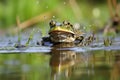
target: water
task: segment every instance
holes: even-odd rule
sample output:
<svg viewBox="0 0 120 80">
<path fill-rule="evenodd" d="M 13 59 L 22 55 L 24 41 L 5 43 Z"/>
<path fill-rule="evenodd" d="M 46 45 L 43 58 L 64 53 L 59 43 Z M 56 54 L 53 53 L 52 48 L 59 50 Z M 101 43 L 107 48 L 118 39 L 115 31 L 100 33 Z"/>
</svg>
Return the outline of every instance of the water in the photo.
<svg viewBox="0 0 120 80">
<path fill-rule="evenodd" d="M 109 46 L 105 47 L 102 40 L 99 40 L 99 42 L 95 42 L 90 46 L 82 47 L 78 47 L 71 44 L 63 44 L 52 46 L 54 47 L 42 46 L 40 45 L 38 46 L 32 43 L 32 42 L 36 42 L 35 40 L 31 42 L 32 46 L 20 48 L 15 48 L 13 45 L 17 42 L 15 36 L 13 41 L 9 42 L 9 39 L 5 38 L 6 40 L 7 41 L 1 40 L 0 45 L 0 80 L 120 80 L 120 41 L 119 43 L 120 38 L 118 36 L 115 40 L 115 42 L 113 42 L 112 46 Z M 24 43 L 28 40 L 24 39 L 21 41 Z"/>
<path fill-rule="evenodd" d="M 119 50 L 115 51 L 105 51 L 101 50 L 99 51 L 81 52 L 77 52 L 69 50 L 62 50 L 64 51 L 56 50 L 52 50 L 51 52 L 41 53 L 43 52 L 33 53 L 24 53 L 0 54 L 0 80 L 120 80 L 120 57 Z"/>
</svg>

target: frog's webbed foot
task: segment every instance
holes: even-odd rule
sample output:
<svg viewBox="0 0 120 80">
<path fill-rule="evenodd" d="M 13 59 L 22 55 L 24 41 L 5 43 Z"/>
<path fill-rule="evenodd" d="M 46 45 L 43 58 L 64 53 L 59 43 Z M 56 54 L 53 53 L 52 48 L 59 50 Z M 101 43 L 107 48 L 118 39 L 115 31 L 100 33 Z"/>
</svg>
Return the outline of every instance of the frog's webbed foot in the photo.
<svg viewBox="0 0 120 80">
<path fill-rule="evenodd" d="M 74 43 L 78 46 L 87 46 L 91 44 L 95 39 L 94 34 L 91 35 L 85 38 L 84 36 L 81 36 L 76 39 L 76 43 Z"/>
<path fill-rule="evenodd" d="M 85 40 L 83 45 L 85 46 L 89 45 L 96 39 L 93 33 L 92 35 L 88 36 Z"/>
</svg>

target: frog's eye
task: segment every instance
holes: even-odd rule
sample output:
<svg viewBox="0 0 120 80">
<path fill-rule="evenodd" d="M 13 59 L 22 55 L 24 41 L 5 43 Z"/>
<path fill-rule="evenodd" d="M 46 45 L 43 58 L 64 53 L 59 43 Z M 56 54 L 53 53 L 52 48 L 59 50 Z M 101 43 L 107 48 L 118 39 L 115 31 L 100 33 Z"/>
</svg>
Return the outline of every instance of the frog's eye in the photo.
<svg viewBox="0 0 120 80">
<path fill-rule="evenodd" d="M 71 25 L 69 21 L 67 24 L 70 25 Z"/>
<path fill-rule="evenodd" d="M 56 22 L 52 20 L 51 20 L 49 24 L 51 26 L 49 27 L 54 27 L 56 24 Z"/>
</svg>

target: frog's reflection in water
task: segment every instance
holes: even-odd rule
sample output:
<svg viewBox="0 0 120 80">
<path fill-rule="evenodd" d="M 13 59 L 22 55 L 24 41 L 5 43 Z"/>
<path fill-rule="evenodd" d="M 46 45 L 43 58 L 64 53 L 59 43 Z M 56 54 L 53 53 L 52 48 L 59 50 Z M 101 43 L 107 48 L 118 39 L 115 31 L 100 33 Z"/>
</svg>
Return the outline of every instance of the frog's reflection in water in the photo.
<svg viewBox="0 0 120 80">
<path fill-rule="evenodd" d="M 112 67 L 111 74 L 111 80 L 120 80 L 120 54 L 116 54 L 115 56 L 114 63 Z"/>
<path fill-rule="evenodd" d="M 70 44 L 66 43 L 61 43 L 63 44 L 58 44 L 53 46 L 53 48 L 51 52 L 51 56 L 50 63 L 51 69 L 51 73 L 53 80 L 65 80 L 70 78 L 75 79 L 73 78 L 77 79 L 76 78 L 80 79 L 84 78 L 84 80 L 89 80 L 89 77 L 94 77 L 92 78 L 96 80 L 96 76 L 104 78 L 106 80 L 119 80 L 120 78 L 120 54 L 118 52 L 120 51 L 115 51 L 113 52 L 107 51 L 103 53 L 103 51 L 99 52 L 97 51 L 91 52 L 93 53 L 87 52 L 84 53 L 80 52 L 76 52 L 69 49 L 70 48 L 75 46 L 71 43 Z M 104 72 L 105 74 L 102 73 Z"/>
<path fill-rule="evenodd" d="M 73 43 L 68 43 L 70 44 L 66 43 L 60 43 L 58 44 L 53 46 L 53 48 L 51 52 L 51 57 L 50 61 L 51 71 L 52 69 L 51 74 L 53 79 L 56 80 L 56 77 L 57 79 L 60 75 L 64 74 L 66 78 L 70 77 L 72 70 L 72 66 L 73 68 L 74 64 L 76 64 L 77 61 L 76 52 L 75 52 L 71 50 L 59 50 L 62 49 L 70 47 L 74 47 Z"/>
<path fill-rule="evenodd" d="M 68 51 L 69 48 L 74 47 L 73 43 L 60 43 L 55 45 L 54 45 L 52 50 L 51 53 L 51 57 L 50 61 L 51 71 L 52 78 L 55 80 L 59 77 L 60 79 L 60 76 L 64 75 L 66 79 L 67 78 L 70 77 L 72 72 L 72 70 L 74 66 L 79 60 L 78 58 L 77 60 L 77 55 L 75 51 L 69 50 Z M 66 47 L 67 49 L 65 49 Z M 62 49 L 64 50 L 61 50 Z"/>
</svg>

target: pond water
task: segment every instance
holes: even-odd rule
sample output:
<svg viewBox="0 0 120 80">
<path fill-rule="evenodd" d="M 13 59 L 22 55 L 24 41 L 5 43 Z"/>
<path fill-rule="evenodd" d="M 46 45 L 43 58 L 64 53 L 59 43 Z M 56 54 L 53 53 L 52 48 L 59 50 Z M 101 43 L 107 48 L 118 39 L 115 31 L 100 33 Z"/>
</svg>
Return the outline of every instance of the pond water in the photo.
<svg viewBox="0 0 120 80">
<path fill-rule="evenodd" d="M 105 51 L 101 50 L 97 51 L 81 52 L 77 52 L 69 50 L 54 50 L 50 52 L 46 52 L 28 53 L 22 53 L 24 52 L 19 53 L 15 53 L 9 54 L 10 53 L 4 54 L 0 54 L 0 80 L 120 80 L 120 50 L 112 51 Z"/>
<path fill-rule="evenodd" d="M 27 47 L 20 48 L 16 48 L 13 46 L 15 42 L 6 41 L 2 40 L 0 43 L 0 80 L 120 80 L 120 38 L 118 38 L 120 37 L 116 38 L 112 45 L 110 46 L 105 47 L 103 44 L 103 41 L 95 42 L 90 46 L 82 47 L 74 47 L 70 45 L 72 44 L 59 45 L 51 47 L 45 46 L 35 46 L 35 45 Z M 14 37 L 14 39 L 13 41 L 16 39 Z"/>
</svg>

